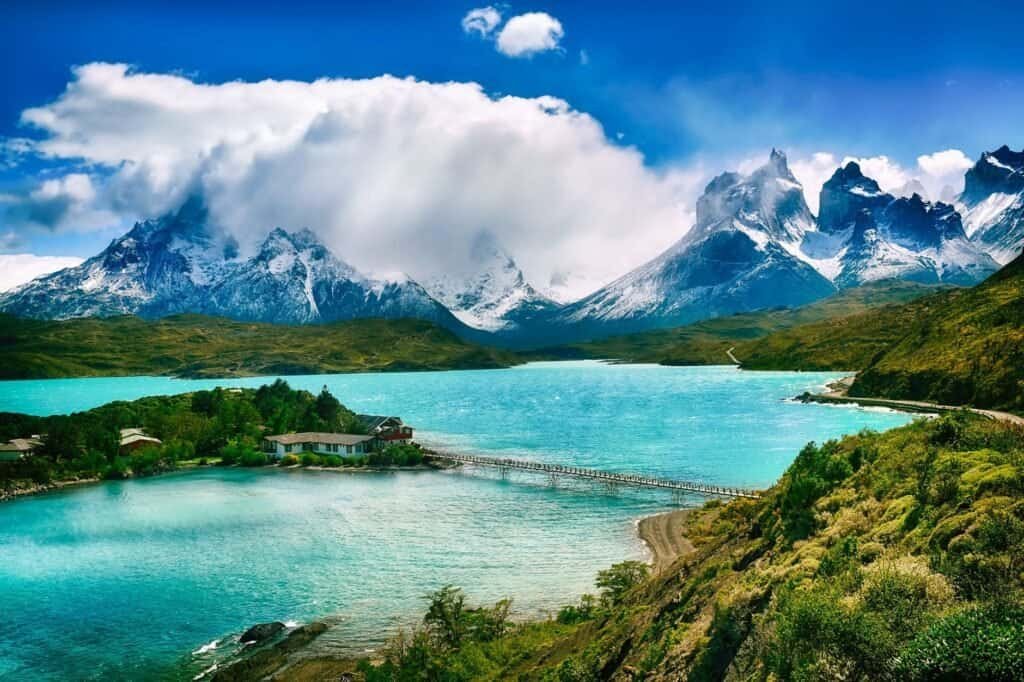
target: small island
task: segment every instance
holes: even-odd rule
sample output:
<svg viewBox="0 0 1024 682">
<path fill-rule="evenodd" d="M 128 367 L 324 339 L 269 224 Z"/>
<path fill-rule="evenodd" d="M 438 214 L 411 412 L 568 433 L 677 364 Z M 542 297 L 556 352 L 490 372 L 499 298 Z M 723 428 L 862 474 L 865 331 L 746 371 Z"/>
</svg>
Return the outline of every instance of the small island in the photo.
<svg viewBox="0 0 1024 682">
<path fill-rule="evenodd" d="M 367 468 L 420 466 L 426 461 L 423 449 L 413 441 L 414 430 L 397 416 L 359 415 L 347 408 L 325 388 L 317 395 L 293 389 L 281 379 L 256 389 L 220 388 L 176 395 L 148 397 L 133 401 L 119 401 L 74 414 L 43 417 L 12 413 L 0 414 L 0 500 L 80 483 L 153 475 L 183 468 L 211 465 L 257 467 L 275 464 L 281 467 Z"/>
</svg>

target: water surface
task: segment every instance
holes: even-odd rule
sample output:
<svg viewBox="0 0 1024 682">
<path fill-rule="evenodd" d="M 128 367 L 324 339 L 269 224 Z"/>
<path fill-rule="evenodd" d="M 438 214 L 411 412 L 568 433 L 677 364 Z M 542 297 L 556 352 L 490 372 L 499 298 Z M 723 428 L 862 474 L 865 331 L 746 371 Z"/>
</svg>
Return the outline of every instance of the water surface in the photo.
<svg viewBox="0 0 1024 682">
<path fill-rule="evenodd" d="M 621 491 L 614 496 L 588 484 L 563 484 L 554 489 L 527 473 L 502 482 L 489 471 L 353 474 L 209 469 L 141 480 L 109 483 L 0 504 L 0 678 L 63 679 L 190 675 L 208 665 L 216 651 L 193 656 L 188 653 L 261 620 L 307 620 L 333 612 L 343 621 L 323 647 L 349 652 L 377 646 L 388 633 L 423 610 L 421 595 L 448 582 L 463 586 L 475 601 L 513 596 L 520 614 L 554 609 L 590 589 L 595 572 L 618 560 L 644 556 L 633 529 L 636 518 L 663 509 L 672 501 L 660 493 Z M 350 407 L 361 412 L 398 414 L 419 429 L 419 438 L 463 451 L 509 455 L 742 486 L 763 486 L 775 481 L 805 442 L 906 423 L 909 416 L 891 412 L 795 403 L 786 399 L 839 376 L 821 373 L 747 373 L 726 367 L 684 368 L 575 362 L 533 364 L 508 370 L 287 377 L 290 385 L 316 391 L 325 385 Z M 269 379 L 198 381 L 142 377 L 5 382 L 0 385 L 0 410 L 48 414 L 85 409 L 114 400 L 222 386 L 258 386 Z"/>
</svg>

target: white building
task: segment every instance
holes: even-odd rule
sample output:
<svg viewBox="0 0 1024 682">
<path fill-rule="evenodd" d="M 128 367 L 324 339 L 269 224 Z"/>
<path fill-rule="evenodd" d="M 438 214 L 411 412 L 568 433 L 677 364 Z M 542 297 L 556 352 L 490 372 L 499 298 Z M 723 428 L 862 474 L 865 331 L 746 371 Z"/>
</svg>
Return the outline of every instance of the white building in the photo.
<svg viewBox="0 0 1024 682">
<path fill-rule="evenodd" d="M 263 438 L 262 450 L 276 460 L 288 454 L 300 455 L 304 452 L 310 452 L 321 455 L 332 455 L 347 456 L 367 454 L 375 449 L 376 437 L 372 435 L 307 432 L 267 436 Z"/>
</svg>

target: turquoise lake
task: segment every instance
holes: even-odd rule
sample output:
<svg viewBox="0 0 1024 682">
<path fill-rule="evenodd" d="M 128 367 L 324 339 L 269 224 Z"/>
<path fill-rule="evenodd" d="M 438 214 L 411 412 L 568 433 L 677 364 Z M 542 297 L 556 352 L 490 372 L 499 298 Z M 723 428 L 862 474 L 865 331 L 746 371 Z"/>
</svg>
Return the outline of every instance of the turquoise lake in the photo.
<svg viewBox="0 0 1024 682">
<path fill-rule="evenodd" d="M 545 480 L 525 473 L 503 481 L 490 471 L 352 473 L 211 468 L 134 481 L 104 483 L 0 504 L 0 679 L 189 679 L 232 649 L 231 635 L 261 620 L 304 621 L 329 614 L 338 624 L 317 646 L 343 654 L 375 648 L 401 624 L 412 622 L 423 610 L 422 594 L 449 582 L 463 587 L 474 602 L 512 596 L 517 614 L 547 613 L 591 590 L 595 572 L 615 562 L 646 555 L 634 532 L 637 518 L 669 508 L 672 498 L 656 492 L 620 490 L 616 495 L 589 484 L 564 482 L 552 489 Z M 514 456 L 729 485 L 762 487 L 775 482 L 803 444 L 869 428 L 882 430 L 908 422 L 911 416 L 888 411 L 801 404 L 787 399 L 840 376 L 827 373 L 742 372 L 730 367 L 685 368 L 569 362 L 531 364 L 507 370 L 286 377 L 291 386 L 316 391 L 325 385 L 349 407 L 361 412 L 397 414 L 417 428 L 417 440 L 459 451 Z M 273 378 L 195 381 L 140 377 L 0 382 L 0 411 L 53 414 L 85 409 L 114 400 L 222 386 L 257 386 Z"/>
</svg>

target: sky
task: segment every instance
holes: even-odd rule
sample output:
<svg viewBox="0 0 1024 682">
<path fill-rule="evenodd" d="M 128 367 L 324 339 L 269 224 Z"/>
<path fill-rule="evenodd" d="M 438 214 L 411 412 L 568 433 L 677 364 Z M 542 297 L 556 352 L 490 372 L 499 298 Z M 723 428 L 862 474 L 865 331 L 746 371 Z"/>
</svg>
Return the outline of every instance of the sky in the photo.
<svg viewBox="0 0 1024 682">
<path fill-rule="evenodd" d="M 709 179 L 723 170 L 751 171 L 773 147 L 784 149 L 814 211 L 818 188 L 838 165 L 853 157 L 890 192 L 916 177 L 935 198 L 956 185 L 972 159 L 1001 145 L 1023 147 L 1020 111 L 1024 110 L 1024 43 L 1018 39 L 1024 12 L 1016 3 L 948 3 L 546 2 L 540 3 L 412 2 L 52 2 L 7 2 L 0 28 L 0 156 L 0 289 L 98 251 L 135 222 L 173 209 L 188 193 L 203 193 L 215 223 L 251 250 L 272 227 L 311 228 L 342 258 L 371 273 L 403 271 L 420 278 L 473 268 L 467 257 L 475 237 L 488 232 L 504 245 L 536 284 L 563 297 L 578 296 L 655 256 L 690 229 L 696 197 Z"/>
</svg>

